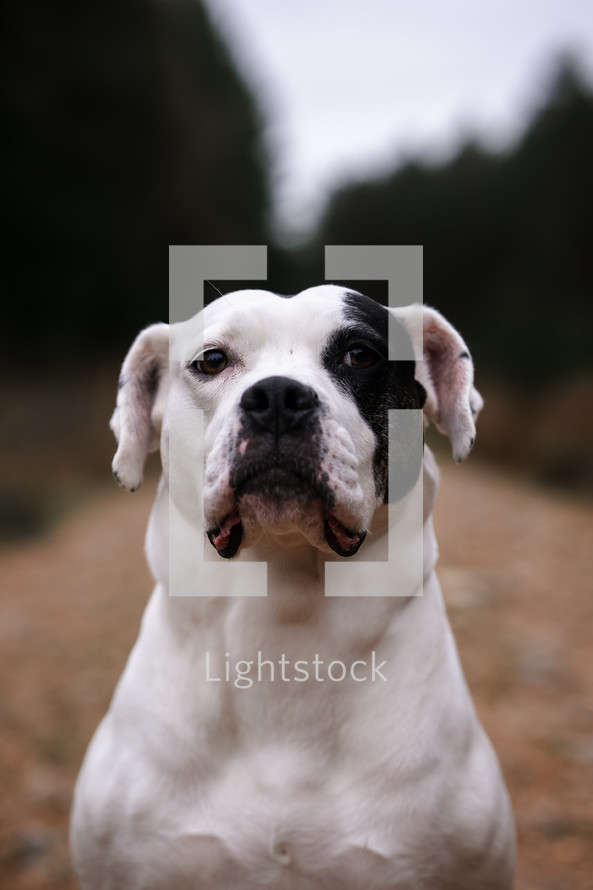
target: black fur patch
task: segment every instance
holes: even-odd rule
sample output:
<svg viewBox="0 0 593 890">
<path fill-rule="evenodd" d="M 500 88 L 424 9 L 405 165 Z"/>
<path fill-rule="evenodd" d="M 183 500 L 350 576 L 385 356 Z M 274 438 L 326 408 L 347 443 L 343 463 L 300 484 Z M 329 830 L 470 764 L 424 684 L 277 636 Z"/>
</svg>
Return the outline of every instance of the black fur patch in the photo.
<svg viewBox="0 0 593 890">
<path fill-rule="evenodd" d="M 388 360 L 389 313 L 387 309 L 366 296 L 352 292 L 344 297 L 343 327 L 332 335 L 324 350 L 322 358 L 324 367 L 336 382 L 356 403 L 361 414 L 375 435 L 376 445 L 374 460 L 375 487 L 377 495 L 387 498 L 388 449 L 389 445 L 388 409 L 421 409 L 426 395 L 414 378 L 415 362 L 411 360 Z M 344 363 L 344 355 L 356 344 L 372 349 L 378 356 L 377 362 L 368 368 L 356 369 Z M 404 442 L 398 444 L 405 454 L 408 445 Z M 401 334 L 409 344 L 409 337 L 402 327 Z"/>
</svg>

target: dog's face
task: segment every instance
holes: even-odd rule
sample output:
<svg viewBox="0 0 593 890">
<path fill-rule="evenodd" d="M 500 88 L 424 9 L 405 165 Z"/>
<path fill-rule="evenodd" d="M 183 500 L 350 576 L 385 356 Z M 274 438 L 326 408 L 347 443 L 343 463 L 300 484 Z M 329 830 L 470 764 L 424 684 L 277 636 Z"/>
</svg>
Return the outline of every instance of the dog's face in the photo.
<svg viewBox="0 0 593 890">
<path fill-rule="evenodd" d="M 388 408 L 420 408 L 420 389 L 414 378 L 414 361 L 387 361 L 387 312 L 370 299 L 331 287 L 320 287 L 286 299 L 262 290 L 232 294 L 205 309 L 203 336 L 196 339 L 186 327 L 174 332 L 173 354 L 181 372 L 175 385 L 184 391 L 183 401 L 205 411 L 204 513 L 208 536 L 221 557 L 234 556 L 242 542 L 251 542 L 261 531 L 290 532 L 295 528 L 313 545 L 330 548 L 341 556 L 352 556 L 362 543 L 377 505 L 383 501 L 386 486 L 387 416 Z"/>
<path fill-rule="evenodd" d="M 422 409 L 451 434 L 457 458 L 465 456 L 474 441 L 473 415 L 481 406 L 472 384 L 473 370 L 467 349 L 457 333 L 433 310 L 424 310 L 424 359 L 411 361 L 411 343 L 404 359 L 388 358 L 389 311 L 363 295 L 330 285 L 309 289 L 289 299 L 264 291 L 242 291 L 223 296 L 187 323 L 149 328 L 139 336 L 124 364 L 118 406 L 112 425 L 121 442 L 114 463 L 114 474 L 123 487 L 134 490 L 140 482 L 144 456 L 161 434 L 165 473 L 181 475 L 185 512 L 199 488 L 196 481 L 204 469 L 203 509 L 206 534 L 221 557 L 231 557 L 262 535 L 299 535 L 317 547 L 348 557 L 357 552 L 387 491 L 388 409 Z M 411 313 L 395 309 L 392 324 L 400 327 L 405 340 Z M 170 449 L 172 418 L 188 418 Z M 195 432 L 190 418 L 204 415 L 203 435 Z"/>
</svg>

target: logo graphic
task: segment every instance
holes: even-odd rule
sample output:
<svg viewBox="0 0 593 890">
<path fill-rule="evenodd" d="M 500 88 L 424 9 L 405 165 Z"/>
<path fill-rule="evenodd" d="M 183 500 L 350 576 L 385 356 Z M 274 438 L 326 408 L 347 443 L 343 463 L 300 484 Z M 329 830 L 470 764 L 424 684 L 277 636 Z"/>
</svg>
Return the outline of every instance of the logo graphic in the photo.
<svg viewBox="0 0 593 890">
<path fill-rule="evenodd" d="M 423 448 L 423 422 L 421 409 L 389 410 L 389 520 L 387 552 L 383 561 L 364 561 L 364 548 L 350 560 L 325 562 L 325 596 L 372 596 L 421 595 L 423 574 L 422 456 Z M 267 596 L 267 563 L 248 561 L 222 561 L 210 548 L 202 527 L 189 523 L 178 507 L 189 497 L 201 498 L 203 487 L 203 468 L 191 467 L 198 478 L 195 491 L 189 490 L 184 471 L 184 443 L 190 435 L 193 442 L 204 441 L 204 412 L 191 408 L 169 409 L 169 523 L 170 595 L 221 596 Z M 422 360 L 422 246 L 348 245 L 325 247 L 325 277 L 327 281 L 344 282 L 383 280 L 388 281 L 389 327 L 389 358 L 395 360 Z M 203 309 L 203 282 L 211 280 L 267 280 L 267 246 L 170 246 L 169 293 L 169 320 L 172 325 L 192 318 Z M 406 328 L 397 319 L 401 307 L 406 307 Z M 402 450 L 416 457 L 402 462 Z M 195 335 L 199 335 L 199 319 L 194 319 Z"/>
</svg>

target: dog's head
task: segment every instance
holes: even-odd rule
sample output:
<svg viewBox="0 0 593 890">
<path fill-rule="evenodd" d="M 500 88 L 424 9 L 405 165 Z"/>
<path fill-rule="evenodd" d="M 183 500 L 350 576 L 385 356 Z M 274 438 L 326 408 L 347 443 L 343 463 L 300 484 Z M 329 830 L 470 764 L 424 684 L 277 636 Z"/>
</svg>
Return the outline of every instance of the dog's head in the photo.
<svg viewBox="0 0 593 890">
<path fill-rule="evenodd" d="M 483 402 L 473 387 L 473 366 L 466 344 L 446 320 L 433 309 L 386 309 L 361 294 L 330 285 L 308 289 L 289 299 L 261 290 L 235 292 L 220 298 L 187 323 L 153 326 L 140 333 L 124 363 L 112 427 L 120 443 L 112 467 L 120 486 L 133 491 L 140 485 L 145 454 L 161 444 L 165 476 L 175 476 L 185 512 L 202 501 L 206 533 L 221 557 L 231 557 L 262 535 L 298 534 L 317 547 L 350 557 L 361 547 L 375 511 L 385 500 L 388 485 L 388 409 L 424 409 L 425 416 L 450 436 L 456 461 L 464 459 L 474 443 L 475 417 Z M 423 358 L 414 362 L 408 335 L 422 312 Z M 393 350 L 407 339 L 405 359 L 389 358 L 389 339 Z M 416 460 L 405 442 L 399 443 L 398 460 Z M 176 447 L 171 451 L 172 417 L 177 417 Z M 192 424 L 192 416 L 203 418 L 203 426 Z M 203 469 L 203 488 L 197 483 Z"/>
</svg>

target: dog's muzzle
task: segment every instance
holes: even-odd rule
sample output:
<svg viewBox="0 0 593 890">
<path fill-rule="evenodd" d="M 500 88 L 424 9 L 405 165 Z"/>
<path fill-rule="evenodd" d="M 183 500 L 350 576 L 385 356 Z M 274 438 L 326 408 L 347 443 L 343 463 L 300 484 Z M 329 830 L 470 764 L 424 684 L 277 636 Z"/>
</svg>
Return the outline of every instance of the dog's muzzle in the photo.
<svg viewBox="0 0 593 890">
<path fill-rule="evenodd" d="M 229 484 L 235 495 L 234 508 L 208 531 L 208 538 L 221 557 L 230 558 L 236 555 L 243 540 L 242 504 L 246 498 L 255 499 L 262 504 L 262 514 L 279 515 L 286 505 L 320 504 L 323 517 L 324 537 L 330 548 L 343 557 L 355 555 L 367 533 L 347 529 L 332 512 L 335 499 L 328 483 L 327 475 L 320 470 L 323 449 L 321 430 L 322 407 L 318 395 L 311 387 L 287 377 L 273 376 L 258 382 L 244 392 L 239 404 L 241 425 L 235 446 Z"/>
</svg>

